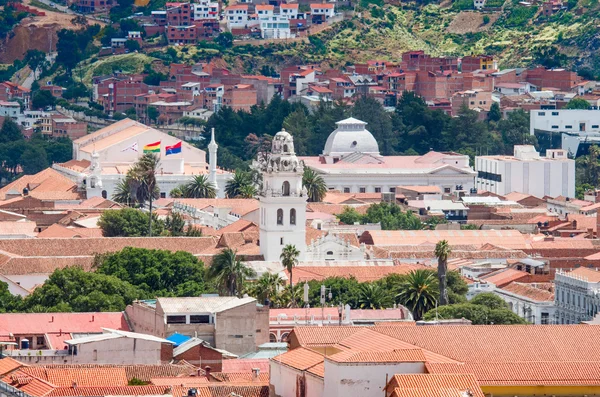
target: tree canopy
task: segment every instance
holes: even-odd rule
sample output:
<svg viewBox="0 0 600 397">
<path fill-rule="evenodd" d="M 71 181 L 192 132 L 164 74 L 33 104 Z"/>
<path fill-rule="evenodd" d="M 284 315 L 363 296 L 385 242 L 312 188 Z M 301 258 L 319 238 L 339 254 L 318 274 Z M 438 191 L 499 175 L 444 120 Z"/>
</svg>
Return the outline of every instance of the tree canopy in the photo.
<svg viewBox="0 0 600 397">
<path fill-rule="evenodd" d="M 102 231 L 104 237 L 143 237 L 148 236 L 149 213 L 137 209 L 129 208 L 125 208 L 117 210 L 112 210 L 104 211 L 101 216 L 98 225 Z M 153 229 L 153 235 L 160 235 L 164 229 L 164 225 L 161 221 L 157 219 L 153 213 L 154 221 L 152 225 Z"/>
<path fill-rule="evenodd" d="M 356 209 L 346 206 L 341 214 L 336 215 L 341 222 L 345 224 L 351 225 L 355 223 L 365 224 L 372 223 L 380 223 L 382 230 L 416 230 L 423 229 L 424 226 L 416 215 L 410 211 L 404 212 L 397 204 L 391 203 L 379 203 L 369 206 L 365 214 L 360 214 Z"/>
</svg>

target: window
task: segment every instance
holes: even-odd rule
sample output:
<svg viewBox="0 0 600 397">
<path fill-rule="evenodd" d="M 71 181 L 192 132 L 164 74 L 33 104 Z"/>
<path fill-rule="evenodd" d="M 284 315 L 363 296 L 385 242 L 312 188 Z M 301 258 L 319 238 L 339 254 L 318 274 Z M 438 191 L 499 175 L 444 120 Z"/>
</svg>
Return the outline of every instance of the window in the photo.
<svg viewBox="0 0 600 397">
<path fill-rule="evenodd" d="M 290 212 L 290 224 L 292 225 L 296 225 L 296 211 L 295 209 L 291 209 Z"/>
<path fill-rule="evenodd" d="M 344 193 L 350 193 L 350 188 L 348 187 L 344 187 L 343 190 Z"/>
<path fill-rule="evenodd" d="M 390 189 L 389 187 L 389 191 L 390 193 L 394 193 L 396 192 L 396 188 L 395 187 L 391 187 Z"/>
<path fill-rule="evenodd" d="M 444 193 L 447 194 L 451 193 L 451 188 L 447 187 L 444 188 Z"/>
<path fill-rule="evenodd" d="M 565 128 L 570 129 L 574 128 L 571 126 L 573 125 L 566 125 Z"/>
<path fill-rule="evenodd" d="M 36 342 L 37 346 L 40 346 L 45 345 L 45 338 L 43 336 L 39 336 L 36 338 Z"/>
<path fill-rule="evenodd" d="M 364 187 L 360 187 L 359 190 L 360 193 L 366 193 L 366 188 Z"/>
<path fill-rule="evenodd" d="M 166 198 L 166 192 L 160 192 L 160 198 Z"/>
<path fill-rule="evenodd" d="M 282 236 L 280 239 L 280 245 L 284 245 L 284 239 Z"/>
<path fill-rule="evenodd" d="M 549 324 L 549 313 L 541 313 L 541 324 Z"/>
<path fill-rule="evenodd" d="M 596 129 L 600 128 L 599 127 L 599 125 L 592 125 L 591 128 Z"/>
<path fill-rule="evenodd" d="M 558 116 L 559 114 L 559 112 L 552 112 L 552 116 Z"/>
<path fill-rule="evenodd" d="M 288 181 L 284 181 L 282 187 L 282 195 L 285 196 L 289 196 L 290 194 L 290 184 Z"/>
<path fill-rule="evenodd" d="M 93 351 L 93 361 L 97 361 L 97 351 L 95 348 Z"/>
<path fill-rule="evenodd" d="M 167 316 L 167 324 L 186 324 L 186 316 L 184 315 L 170 315 L 172 316 Z"/>
<path fill-rule="evenodd" d="M 279 225 L 283 225 L 283 211 L 282 209 L 278 209 L 277 212 L 277 224 Z"/>
<path fill-rule="evenodd" d="M 208 315 L 190 315 L 190 324 L 209 324 L 210 322 L 210 316 Z"/>
<path fill-rule="evenodd" d="M 545 116 L 545 112 L 539 112 L 538 115 L 541 116 Z"/>
<path fill-rule="evenodd" d="M 381 187 L 375 187 L 375 193 L 381 193 Z"/>
<path fill-rule="evenodd" d="M 105 190 L 103 190 L 101 194 L 102 196 L 102 198 L 107 199 L 107 191 Z"/>
<path fill-rule="evenodd" d="M 554 129 L 558 129 L 560 127 L 557 125 L 552 125 L 553 130 Z"/>
</svg>

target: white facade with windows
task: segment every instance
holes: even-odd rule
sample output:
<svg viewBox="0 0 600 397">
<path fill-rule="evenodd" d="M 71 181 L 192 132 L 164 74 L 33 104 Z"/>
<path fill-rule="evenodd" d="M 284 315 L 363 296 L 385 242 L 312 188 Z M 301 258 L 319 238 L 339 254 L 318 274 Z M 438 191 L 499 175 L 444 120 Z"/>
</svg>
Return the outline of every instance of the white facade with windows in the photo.
<svg viewBox="0 0 600 397">
<path fill-rule="evenodd" d="M 294 37 L 291 33 L 290 28 L 290 24 L 288 18 L 278 15 L 270 15 L 266 16 L 260 16 L 260 23 L 261 37 L 265 39 L 271 38 L 276 39 L 286 39 Z"/>
<path fill-rule="evenodd" d="M 475 184 L 477 189 L 487 191 L 501 195 L 516 192 L 533 195 L 540 198 L 547 196 L 558 197 L 556 196 L 575 197 L 575 161 L 568 158 L 566 150 L 547 150 L 546 157 L 541 157 L 532 145 L 515 145 L 514 150 L 514 156 L 475 156 L 475 168 L 477 176 Z"/>
<path fill-rule="evenodd" d="M 0 116 L 7 117 L 16 118 L 20 116 L 21 114 L 20 104 L 18 102 L 14 102 L 0 101 Z"/>
<path fill-rule="evenodd" d="M 504 300 L 508 305 L 510 310 L 530 323 L 540 325 L 555 324 L 556 312 L 556 308 L 553 301 L 538 301 L 529 297 L 525 296 L 506 290 L 500 288 L 496 288 L 492 291 Z"/>
<path fill-rule="evenodd" d="M 227 24 L 227 28 L 230 30 L 234 28 L 243 28 L 247 27 L 248 23 L 248 5 L 235 5 L 227 8 L 225 14 Z"/>
<path fill-rule="evenodd" d="M 593 319 L 598 312 L 600 307 L 600 274 L 597 270 L 581 267 L 569 272 L 565 272 L 560 269 L 557 270 L 554 281 L 555 285 L 555 302 L 556 308 L 555 321 L 559 324 L 578 324 L 583 321 L 588 321 Z"/>
<path fill-rule="evenodd" d="M 560 109 L 562 110 L 530 110 L 530 134 L 534 135 L 535 130 L 560 132 L 579 133 L 600 133 L 600 110 Z"/>
<path fill-rule="evenodd" d="M 195 21 L 199 20 L 208 19 L 217 19 L 219 14 L 219 2 L 211 2 L 207 0 L 200 0 L 200 2 L 198 3 L 191 4 L 192 8 L 192 17 Z"/>
<path fill-rule="evenodd" d="M 304 167 L 304 163 L 295 156 L 293 137 L 283 129 L 273 137 L 271 152 L 259 155 L 253 166 L 262 173 L 263 183 L 259 196 L 260 205 L 259 209 L 260 251 L 266 261 L 278 261 L 283 248 L 289 244 L 294 245 L 300 252 L 299 260 L 303 261 L 306 250 L 306 244 L 305 235 L 307 191 L 302 185 L 302 179 Z"/>
</svg>

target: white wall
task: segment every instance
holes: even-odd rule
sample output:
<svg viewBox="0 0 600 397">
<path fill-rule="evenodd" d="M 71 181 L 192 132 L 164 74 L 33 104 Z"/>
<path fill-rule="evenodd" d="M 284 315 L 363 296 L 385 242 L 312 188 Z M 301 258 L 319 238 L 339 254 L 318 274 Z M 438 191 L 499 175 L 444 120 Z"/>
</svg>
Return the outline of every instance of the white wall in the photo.
<svg viewBox="0 0 600 397">
<path fill-rule="evenodd" d="M 386 379 L 388 380 L 395 374 L 425 373 L 425 368 L 424 363 L 403 363 L 381 364 L 369 364 L 365 363 L 353 364 L 345 364 L 335 363 L 326 359 L 325 362 L 325 379 L 324 396 L 331 397 L 381 397 L 383 394 L 383 389 L 386 385 Z"/>
<path fill-rule="evenodd" d="M 512 311 L 516 314 L 530 322 L 536 324 L 542 324 L 542 313 L 548 313 L 548 321 L 553 321 L 556 309 L 553 302 L 539 302 L 533 301 L 501 289 L 495 289 L 493 292 L 503 299 L 509 306 Z"/>
<path fill-rule="evenodd" d="M 560 110 L 530 110 L 530 134 L 533 135 L 535 129 L 547 131 L 566 132 L 600 132 L 600 110 L 588 110 L 566 109 Z M 583 130 L 580 128 L 582 123 L 584 124 Z"/>
<path fill-rule="evenodd" d="M 270 384 L 271 388 L 274 392 L 274 395 L 280 397 L 297 397 L 296 391 L 297 387 L 297 377 L 302 376 L 302 372 L 276 362 L 276 358 L 270 362 Z"/>
<path fill-rule="evenodd" d="M 475 160 L 475 170 L 501 175 L 501 182 L 476 177 L 476 189 L 484 190 L 498 194 L 504 195 L 514 191 L 535 196 L 541 198 L 547 195 L 554 197 L 559 196 L 575 197 L 575 160 L 537 160 L 529 161 L 501 160 L 494 156 L 477 156 Z"/>
<path fill-rule="evenodd" d="M 305 379 L 306 397 L 323 397 L 324 387 L 324 379 L 316 376 L 309 373 L 306 373 Z"/>
<path fill-rule="evenodd" d="M 93 342 L 82 344 L 77 347 L 77 355 L 73 355 L 70 363 L 77 364 L 83 364 L 87 363 L 98 364 L 161 364 L 160 353 L 162 343 L 140 339 L 122 337 L 122 338 Z"/>
</svg>

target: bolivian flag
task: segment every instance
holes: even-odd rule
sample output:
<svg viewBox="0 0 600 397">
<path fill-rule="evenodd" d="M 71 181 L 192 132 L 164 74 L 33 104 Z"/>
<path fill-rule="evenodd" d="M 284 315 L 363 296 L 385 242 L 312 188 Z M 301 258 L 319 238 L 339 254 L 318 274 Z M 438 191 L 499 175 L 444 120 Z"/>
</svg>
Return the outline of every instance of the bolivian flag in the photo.
<svg viewBox="0 0 600 397">
<path fill-rule="evenodd" d="M 145 145 L 143 148 L 143 153 L 160 153 L 160 149 L 161 141 L 159 141 L 157 142 Z"/>
</svg>

